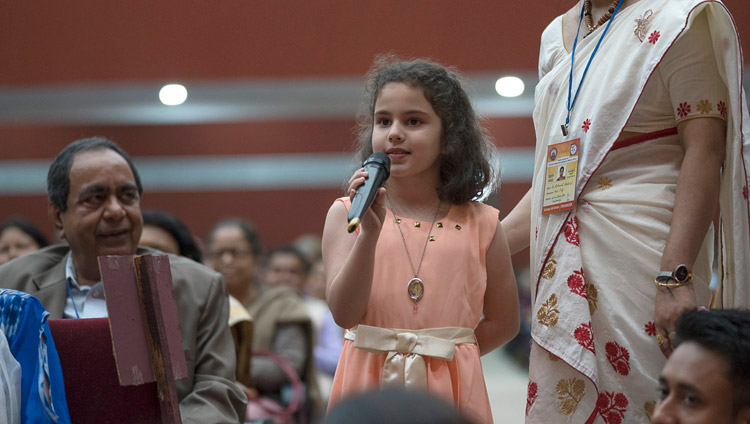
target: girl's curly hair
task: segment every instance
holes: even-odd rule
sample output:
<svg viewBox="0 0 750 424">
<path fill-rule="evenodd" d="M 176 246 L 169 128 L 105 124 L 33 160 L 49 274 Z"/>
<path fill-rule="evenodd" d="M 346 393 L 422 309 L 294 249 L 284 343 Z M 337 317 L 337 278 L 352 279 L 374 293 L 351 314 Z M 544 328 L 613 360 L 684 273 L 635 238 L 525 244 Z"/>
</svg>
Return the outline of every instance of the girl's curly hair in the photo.
<svg viewBox="0 0 750 424">
<path fill-rule="evenodd" d="M 440 200 L 455 204 L 460 204 L 493 192 L 497 186 L 499 173 L 494 170 L 491 162 L 495 151 L 494 144 L 475 112 L 456 72 L 430 60 L 422 59 L 403 61 L 392 55 L 381 55 L 376 58 L 373 65 L 366 75 L 365 91 L 362 106 L 357 116 L 358 144 L 358 158 L 360 164 L 372 154 L 372 139 L 375 104 L 384 86 L 390 83 L 402 83 L 412 87 L 421 89 L 440 119 L 442 125 L 440 167 L 440 184 L 437 191 Z"/>
</svg>

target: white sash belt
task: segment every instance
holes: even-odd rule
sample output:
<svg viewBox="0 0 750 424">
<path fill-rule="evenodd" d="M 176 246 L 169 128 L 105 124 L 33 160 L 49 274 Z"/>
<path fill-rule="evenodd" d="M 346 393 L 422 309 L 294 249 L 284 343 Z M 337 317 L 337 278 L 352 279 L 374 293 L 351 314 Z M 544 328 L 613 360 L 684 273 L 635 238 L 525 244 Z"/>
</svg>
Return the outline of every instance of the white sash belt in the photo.
<svg viewBox="0 0 750 424">
<path fill-rule="evenodd" d="M 383 386 L 394 385 L 410 388 L 426 388 L 426 366 L 423 355 L 448 361 L 453 359 L 456 344 L 465 343 L 475 343 L 474 331 L 468 328 L 450 327 L 416 330 L 392 329 L 363 325 L 359 325 L 356 330 L 347 330 L 344 338 L 354 342 L 354 347 L 376 354 L 387 353 L 381 382 Z"/>
</svg>

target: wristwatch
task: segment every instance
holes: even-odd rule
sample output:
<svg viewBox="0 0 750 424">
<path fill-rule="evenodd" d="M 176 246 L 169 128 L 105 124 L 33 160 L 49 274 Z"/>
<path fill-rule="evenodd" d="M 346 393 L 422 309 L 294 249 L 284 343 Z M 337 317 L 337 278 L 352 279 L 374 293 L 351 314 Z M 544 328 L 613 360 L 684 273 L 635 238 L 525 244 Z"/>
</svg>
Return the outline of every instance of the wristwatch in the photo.
<svg viewBox="0 0 750 424">
<path fill-rule="evenodd" d="M 692 272 L 688 270 L 687 265 L 681 264 L 676 267 L 674 271 L 661 271 L 658 275 L 655 280 L 658 283 L 666 283 L 670 280 L 673 280 L 677 283 L 675 284 L 680 286 L 688 284 L 692 281 Z"/>
</svg>

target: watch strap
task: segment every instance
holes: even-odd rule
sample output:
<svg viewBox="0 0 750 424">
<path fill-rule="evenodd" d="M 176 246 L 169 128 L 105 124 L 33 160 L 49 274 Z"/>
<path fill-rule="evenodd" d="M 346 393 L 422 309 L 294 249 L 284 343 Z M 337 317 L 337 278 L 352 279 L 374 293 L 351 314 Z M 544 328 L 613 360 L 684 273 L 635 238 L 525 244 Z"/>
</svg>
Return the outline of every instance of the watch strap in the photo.
<svg viewBox="0 0 750 424">
<path fill-rule="evenodd" d="M 674 279 L 674 276 L 672 271 L 661 271 L 654 280 L 661 282 L 665 282 L 669 280 Z"/>
</svg>

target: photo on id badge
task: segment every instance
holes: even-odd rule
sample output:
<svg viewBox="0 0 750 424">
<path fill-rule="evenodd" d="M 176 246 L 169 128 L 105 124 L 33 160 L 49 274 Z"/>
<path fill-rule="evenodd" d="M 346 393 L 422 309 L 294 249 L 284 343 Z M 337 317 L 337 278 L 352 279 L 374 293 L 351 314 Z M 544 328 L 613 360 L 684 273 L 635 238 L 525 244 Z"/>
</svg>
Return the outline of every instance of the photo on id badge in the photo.
<svg viewBox="0 0 750 424">
<path fill-rule="evenodd" d="M 542 215 L 572 210 L 575 206 L 575 195 L 580 139 L 573 139 L 554 143 L 549 145 L 546 160 L 546 173 L 543 194 Z"/>
</svg>

